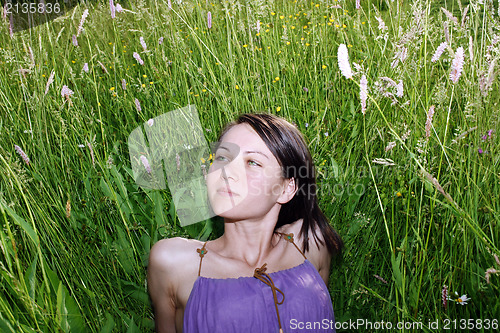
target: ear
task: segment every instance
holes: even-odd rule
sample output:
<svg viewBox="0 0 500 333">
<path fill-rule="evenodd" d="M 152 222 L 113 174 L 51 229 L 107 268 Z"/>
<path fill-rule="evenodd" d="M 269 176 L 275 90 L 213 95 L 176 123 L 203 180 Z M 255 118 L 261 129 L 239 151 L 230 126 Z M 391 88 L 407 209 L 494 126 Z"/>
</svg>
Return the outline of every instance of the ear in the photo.
<svg viewBox="0 0 500 333">
<path fill-rule="evenodd" d="M 283 192 L 279 198 L 278 198 L 277 202 L 281 204 L 284 204 L 290 201 L 294 196 L 297 190 L 297 185 L 295 182 L 295 178 L 292 177 L 292 178 L 284 180 L 284 185 Z"/>
</svg>

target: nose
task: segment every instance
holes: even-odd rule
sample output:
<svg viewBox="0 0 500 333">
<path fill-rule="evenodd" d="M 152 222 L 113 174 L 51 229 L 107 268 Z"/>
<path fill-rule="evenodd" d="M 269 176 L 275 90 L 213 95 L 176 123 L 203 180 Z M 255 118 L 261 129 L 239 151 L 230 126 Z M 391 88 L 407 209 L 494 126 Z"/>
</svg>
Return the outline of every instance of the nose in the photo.
<svg viewBox="0 0 500 333">
<path fill-rule="evenodd" d="M 226 181 L 231 178 L 234 181 L 238 181 L 244 171 L 244 168 L 242 168 L 242 160 L 243 159 L 238 156 L 229 163 L 225 165 L 221 168 L 221 178 Z"/>
</svg>

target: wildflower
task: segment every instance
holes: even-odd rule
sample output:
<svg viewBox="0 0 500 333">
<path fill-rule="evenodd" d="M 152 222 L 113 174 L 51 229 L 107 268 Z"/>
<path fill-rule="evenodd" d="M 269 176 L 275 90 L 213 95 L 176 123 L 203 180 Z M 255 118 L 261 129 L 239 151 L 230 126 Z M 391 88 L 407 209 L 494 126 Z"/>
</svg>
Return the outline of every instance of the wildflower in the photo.
<svg viewBox="0 0 500 333">
<path fill-rule="evenodd" d="M 448 44 L 447 43 L 446 41 L 440 44 L 436 50 L 432 58 L 431 57 L 431 62 L 435 62 L 438 61 Z"/>
<path fill-rule="evenodd" d="M 467 302 L 471 299 L 467 297 L 466 294 L 462 295 L 463 296 L 458 297 L 458 293 L 456 291 L 455 294 L 457 297 L 456 299 L 448 297 L 448 300 L 452 300 L 459 304 L 463 305 L 468 304 Z"/>
<path fill-rule="evenodd" d="M 347 48 L 345 44 L 340 44 L 338 50 L 338 64 L 341 72 L 346 78 L 351 79 L 352 79 L 352 73 L 351 68 L 349 62 L 348 52 Z"/>
<path fill-rule="evenodd" d="M 135 53 L 134 51 L 133 56 L 140 65 L 144 65 L 144 61 L 143 61 L 140 56 L 136 51 Z"/>
<path fill-rule="evenodd" d="M 309 124 L 310 123 L 305 123 L 305 127 L 308 128 Z"/>
<path fill-rule="evenodd" d="M 480 148 L 478 148 L 478 152 L 479 154 L 483 154 L 485 152 Z"/>
<path fill-rule="evenodd" d="M 54 81 L 54 77 L 55 73 L 53 69 L 52 71 L 47 82 L 46 86 L 45 95 L 47 94 L 50 86 L 53 82 Z"/>
<path fill-rule="evenodd" d="M 139 100 L 136 98 L 135 101 L 135 105 L 138 112 L 141 112 L 142 110 Z"/>
<path fill-rule="evenodd" d="M 117 3 L 115 6 L 116 12 L 117 12 L 121 13 L 123 10 L 122 6 L 121 5 Z"/>
<path fill-rule="evenodd" d="M 154 122 L 154 119 L 149 119 L 147 122 L 150 127 L 153 126 Z"/>
<path fill-rule="evenodd" d="M 450 39 L 448 27 L 448 22 L 446 21 L 444 22 L 443 23 L 443 29 L 445 37 L 445 39 L 448 44 L 451 44 Z"/>
<path fill-rule="evenodd" d="M 386 152 L 392 149 L 396 146 L 396 142 L 392 141 L 394 142 L 389 142 L 387 146 L 386 145 L 385 150 Z"/>
<path fill-rule="evenodd" d="M 238 90 L 239 88 L 239 86 L 237 85 L 235 85 L 235 89 Z"/>
<path fill-rule="evenodd" d="M 126 84 L 127 86 L 126 81 L 125 79 L 122 79 L 121 83 L 122 85 L 122 89 L 125 90 L 126 90 Z"/>
<path fill-rule="evenodd" d="M 87 142 L 87 145 L 90 151 L 92 163 L 94 166 L 95 164 L 94 154 L 92 146 L 90 142 Z"/>
<path fill-rule="evenodd" d="M 141 35 L 140 39 L 140 43 L 144 51 L 147 51 L 147 46 L 145 42 L 143 37 Z"/>
<path fill-rule="evenodd" d="M 361 9 L 360 0 L 356 0 L 356 9 Z"/>
<path fill-rule="evenodd" d="M 168 8 L 171 9 L 172 9 L 172 7 L 171 0 L 168 0 Z"/>
<path fill-rule="evenodd" d="M 109 0 L 110 10 L 111 14 L 111 18 L 114 19 L 115 17 L 115 8 L 113 0 Z"/>
<path fill-rule="evenodd" d="M 257 34 L 258 33 L 260 33 L 261 24 L 260 20 L 257 20 L 256 27 Z"/>
<path fill-rule="evenodd" d="M 72 42 L 75 47 L 78 47 L 78 42 L 77 37 L 78 36 L 74 35 L 72 37 Z"/>
<path fill-rule="evenodd" d="M 140 159 L 141 161 L 148 174 L 151 174 L 151 168 L 147 159 L 146 156 L 142 155 L 141 154 Z"/>
<path fill-rule="evenodd" d="M 207 16 L 207 25 L 208 29 L 211 29 L 212 25 L 212 15 L 210 11 L 208 11 Z"/>
<path fill-rule="evenodd" d="M 426 134 L 425 133 L 426 138 L 429 138 L 431 133 L 430 133 L 432 125 L 432 121 L 435 109 L 435 107 L 433 104 L 429 109 L 427 114 L 427 118 L 425 126 L 425 130 Z"/>
<path fill-rule="evenodd" d="M 457 83 L 462 71 L 464 60 L 464 52 L 463 47 L 458 47 L 455 56 L 454 60 L 452 62 L 452 68 L 450 74 L 450 80 L 455 84 Z"/>
<path fill-rule="evenodd" d="M 384 31 L 388 29 L 381 17 L 375 17 L 377 20 L 379 24 L 378 27 L 379 30 Z"/>
<path fill-rule="evenodd" d="M 360 81 L 360 95 L 361 105 L 361 109 L 363 116 L 366 112 L 366 105 L 368 89 L 367 86 L 367 79 L 365 75 L 363 74 Z"/>
<path fill-rule="evenodd" d="M 278 106 L 276 109 L 277 112 L 281 111 L 281 107 Z"/>
<path fill-rule="evenodd" d="M 453 21 L 454 23 L 458 24 L 458 19 L 455 17 L 454 17 L 452 13 L 445 9 L 446 8 L 441 7 L 442 10 L 449 20 Z"/>
<path fill-rule="evenodd" d="M 158 43 L 160 45 L 163 43 L 164 37 L 160 37 Z"/>
<path fill-rule="evenodd" d="M 403 81 L 401 80 L 400 79 L 396 87 L 396 96 L 400 98 L 403 97 Z"/>
<path fill-rule="evenodd" d="M 490 284 L 490 275 L 493 274 L 497 275 L 500 274 L 500 270 L 497 270 L 492 267 L 492 268 L 487 269 L 485 273 L 485 277 L 488 284 Z"/>
<path fill-rule="evenodd" d="M 74 92 L 65 85 L 63 85 L 61 92 L 62 97 L 66 97 L 64 98 L 69 99 L 72 94 L 73 96 Z"/>
<path fill-rule="evenodd" d="M 443 285 L 442 294 L 442 304 L 444 309 L 446 309 L 447 308 L 448 294 L 447 286 L 445 285 Z"/>
<path fill-rule="evenodd" d="M 83 13 L 78 27 L 77 34 L 76 36 L 78 37 L 83 30 L 83 25 L 89 13 L 88 9 L 85 9 Z"/>
<path fill-rule="evenodd" d="M 308 88 L 306 87 L 301 88 L 303 89 L 303 91 L 307 93 L 308 92 Z"/>
<path fill-rule="evenodd" d="M 28 157 L 20 147 L 16 145 L 14 145 L 14 147 L 17 153 L 21 156 L 25 163 L 29 165 L 30 161 Z"/>
<path fill-rule="evenodd" d="M 89 70 L 88 63 L 84 63 L 82 70 L 87 73 L 89 72 Z"/>
<path fill-rule="evenodd" d="M 324 134 L 327 138 L 329 134 L 330 133 L 326 132 Z"/>
<path fill-rule="evenodd" d="M 401 197 L 402 195 L 402 193 L 398 191 L 396 194 L 397 197 Z"/>
</svg>

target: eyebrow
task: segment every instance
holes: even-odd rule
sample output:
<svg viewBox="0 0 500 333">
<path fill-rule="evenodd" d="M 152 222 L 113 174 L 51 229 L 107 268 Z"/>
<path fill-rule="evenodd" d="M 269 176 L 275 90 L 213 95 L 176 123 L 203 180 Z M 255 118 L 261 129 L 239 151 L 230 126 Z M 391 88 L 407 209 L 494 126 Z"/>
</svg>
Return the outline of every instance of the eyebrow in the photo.
<svg viewBox="0 0 500 333">
<path fill-rule="evenodd" d="M 258 154 L 262 155 L 268 159 L 270 158 L 265 154 L 263 152 L 257 151 L 246 151 L 243 153 L 248 154 Z M 223 149 L 230 152 L 230 151 L 227 147 L 221 146 L 219 146 L 218 149 Z"/>
</svg>

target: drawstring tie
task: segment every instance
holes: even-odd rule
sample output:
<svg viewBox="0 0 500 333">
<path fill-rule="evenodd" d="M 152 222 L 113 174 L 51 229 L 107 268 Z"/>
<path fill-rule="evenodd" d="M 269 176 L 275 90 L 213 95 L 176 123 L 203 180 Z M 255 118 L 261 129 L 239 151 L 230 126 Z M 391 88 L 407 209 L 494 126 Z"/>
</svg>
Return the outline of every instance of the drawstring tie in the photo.
<svg viewBox="0 0 500 333">
<path fill-rule="evenodd" d="M 268 269 L 266 267 L 267 263 L 264 263 L 262 267 L 260 268 L 256 268 L 254 272 L 254 277 L 258 279 L 270 287 L 271 287 L 273 293 L 273 297 L 277 315 L 279 326 L 279 333 L 283 333 L 283 329 L 282 329 L 280 317 L 278 308 L 278 304 L 280 305 L 284 302 L 285 296 L 283 292 L 274 285 L 274 283 L 269 275 L 264 272 Z M 281 302 L 278 302 L 277 293 L 275 292 L 279 292 L 282 296 L 282 298 Z"/>
</svg>

